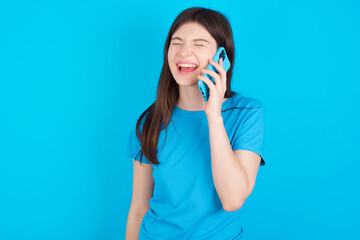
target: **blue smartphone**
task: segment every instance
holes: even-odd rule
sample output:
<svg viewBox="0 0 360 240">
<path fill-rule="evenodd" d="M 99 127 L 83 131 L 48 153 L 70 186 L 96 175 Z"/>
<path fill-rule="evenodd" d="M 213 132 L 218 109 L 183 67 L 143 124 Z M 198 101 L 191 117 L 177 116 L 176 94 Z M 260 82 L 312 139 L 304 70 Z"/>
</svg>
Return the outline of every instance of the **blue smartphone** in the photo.
<svg viewBox="0 0 360 240">
<path fill-rule="evenodd" d="M 225 50 L 224 47 L 219 47 L 212 60 L 218 63 L 221 57 L 223 60 L 223 67 L 226 72 L 227 72 L 231 65 L 229 61 Z M 198 86 L 201 93 L 205 101 L 207 102 L 209 97 L 209 89 L 206 83 L 202 82 L 204 81 L 199 80 L 198 82 Z M 208 69 L 212 70 L 217 73 L 219 73 L 218 72 L 215 67 L 210 64 L 209 64 L 206 69 Z M 214 78 L 209 75 L 204 73 L 202 75 L 208 78 L 215 84 Z"/>
</svg>

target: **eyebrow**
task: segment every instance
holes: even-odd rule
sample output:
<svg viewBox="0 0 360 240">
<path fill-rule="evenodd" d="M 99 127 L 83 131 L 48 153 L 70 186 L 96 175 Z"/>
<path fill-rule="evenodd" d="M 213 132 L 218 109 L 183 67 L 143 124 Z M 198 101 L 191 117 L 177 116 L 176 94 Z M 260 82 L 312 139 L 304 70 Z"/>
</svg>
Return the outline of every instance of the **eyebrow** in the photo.
<svg viewBox="0 0 360 240">
<path fill-rule="evenodd" d="M 200 38 L 195 39 L 192 41 L 196 42 L 194 41 L 202 41 L 206 42 L 210 44 L 210 42 L 208 40 Z M 174 37 L 170 40 L 178 40 L 182 41 L 183 39 L 179 37 Z"/>
</svg>

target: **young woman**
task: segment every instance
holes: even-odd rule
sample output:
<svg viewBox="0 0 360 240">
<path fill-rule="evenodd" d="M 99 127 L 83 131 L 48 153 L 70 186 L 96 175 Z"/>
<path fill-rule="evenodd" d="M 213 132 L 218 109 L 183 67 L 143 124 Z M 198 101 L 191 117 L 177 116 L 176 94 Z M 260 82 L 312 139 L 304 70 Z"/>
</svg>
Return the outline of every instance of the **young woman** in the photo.
<svg viewBox="0 0 360 240">
<path fill-rule="evenodd" d="M 126 240 L 138 239 L 143 240 L 190 239 L 195 240 L 220 240 L 243 239 L 241 208 L 244 202 L 253 190 L 259 166 L 266 164 L 261 156 L 264 125 L 264 106 L 260 101 L 231 91 L 231 80 L 234 63 L 234 46 L 231 26 L 226 17 L 218 12 L 204 8 L 189 8 L 180 13 L 173 23 L 168 34 L 164 50 L 164 61 L 158 85 L 156 100 L 150 107 L 145 110 L 138 120 L 135 128 L 131 131 L 126 149 L 128 156 L 133 159 L 133 192 L 126 230 Z M 222 60 L 217 63 L 211 60 L 219 47 L 224 47 L 232 67 L 225 73 Z M 199 79 L 209 86 L 210 94 L 208 101 L 204 101 L 198 86 Z M 214 65 L 218 72 L 206 69 L 208 64 Z M 204 72 L 214 78 L 215 83 L 202 75 Z"/>
</svg>

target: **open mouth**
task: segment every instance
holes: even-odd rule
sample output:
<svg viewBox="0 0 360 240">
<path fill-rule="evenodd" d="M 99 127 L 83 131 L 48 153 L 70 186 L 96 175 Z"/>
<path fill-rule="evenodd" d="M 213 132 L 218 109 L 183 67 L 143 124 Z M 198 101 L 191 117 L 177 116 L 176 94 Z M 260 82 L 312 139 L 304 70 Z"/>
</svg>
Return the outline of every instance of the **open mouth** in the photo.
<svg viewBox="0 0 360 240">
<path fill-rule="evenodd" d="M 178 71 L 181 73 L 190 73 L 194 71 L 198 68 L 198 66 L 194 64 L 177 64 Z"/>
</svg>

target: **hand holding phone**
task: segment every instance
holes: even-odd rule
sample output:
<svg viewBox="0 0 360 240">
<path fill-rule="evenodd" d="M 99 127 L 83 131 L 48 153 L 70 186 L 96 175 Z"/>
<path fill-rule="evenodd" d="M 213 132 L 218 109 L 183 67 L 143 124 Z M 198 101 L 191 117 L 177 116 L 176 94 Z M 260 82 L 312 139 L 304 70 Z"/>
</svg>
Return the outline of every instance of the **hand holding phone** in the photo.
<svg viewBox="0 0 360 240">
<path fill-rule="evenodd" d="M 223 60 L 223 67 L 226 72 L 227 72 L 231 65 L 229 61 L 225 50 L 223 47 L 219 47 L 212 60 L 218 63 L 221 57 Z M 209 97 L 209 89 L 207 85 L 207 84 L 200 80 L 198 82 L 198 86 L 201 93 L 205 101 L 207 102 Z M 212 70 L 217 73 L 218 73 L 217 69 L 213 66 L 210 64 L 209 64 L 206 69 L 208 69 Z M 214 78 L 209 75 L 204 73 L 202 75 L 208 78 L 215 84 Z"/>
</svg>

